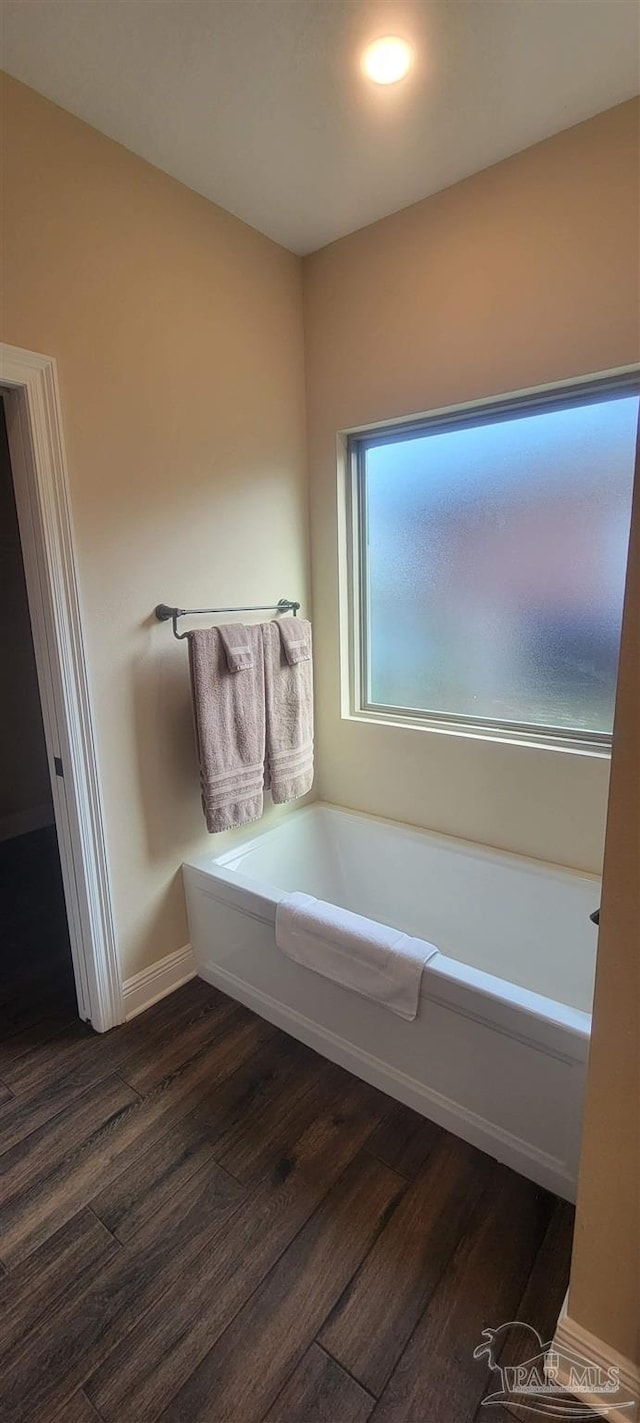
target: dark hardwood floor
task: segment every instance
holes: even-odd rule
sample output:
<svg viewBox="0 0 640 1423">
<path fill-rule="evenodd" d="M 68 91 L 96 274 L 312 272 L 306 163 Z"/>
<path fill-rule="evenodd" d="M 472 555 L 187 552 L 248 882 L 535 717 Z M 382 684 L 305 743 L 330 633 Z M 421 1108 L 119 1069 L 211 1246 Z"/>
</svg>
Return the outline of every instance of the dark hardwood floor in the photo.
<svg viewBox="0 0 640 1423">
<path fill-rule="evenodd" d="M 366 1423 L 498 1423 L 501 1411 L 481 1404 L 492 1387 L 486 1361 L 472 1359 L 483 1328 L 520 1318 L 550 1336 L 566 1289 L 572 1221 L 571 1208 L 306 1049 L 197 979 L 122 1028 L 100 1037 L 77 1020 L 68 982 L 51 974 L 44 996 L 12 1004 L 9 985 L 3 995 L 0 1058 L 0 1260 L 0 1417 L 4 1423 L 153 1423 Z"/>
</svg>

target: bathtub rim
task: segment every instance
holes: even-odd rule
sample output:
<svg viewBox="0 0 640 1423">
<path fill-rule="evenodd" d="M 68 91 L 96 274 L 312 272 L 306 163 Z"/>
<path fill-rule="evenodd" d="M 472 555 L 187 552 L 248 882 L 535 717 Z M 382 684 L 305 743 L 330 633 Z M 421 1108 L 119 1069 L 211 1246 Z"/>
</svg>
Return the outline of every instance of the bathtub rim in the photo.
<svg viewBox="0 0 640 1423">
<path fill-rule="evenodd" d="M 472 1018 L 566 1061 L 585 1062 L 591 1033 L 591 1014 L 464 963 L 439 951 L 424 967 L 420 996 Z M 601 881 L 597 875 L 533 859 L 428 830 L 318 800 L 291 813 L 276 824 L 266 826 L 257 831 L 251 825 L 233 846 L 214 856 L 210 851 L 183 861 L 183 873 L 207 895 L 268 924 L 275 931 L 276 906 L 288 894 L 231 867 L 231 862 L 297 818 L 309 819 L 323 809 L 344 817 L 373 822 L 427 841 L 446 842 L 458 851 L 512 860 L 536 872 L 569 875 L 593 882 L 596 895 Z"/>
<path fill-rule="evenodd" d="M 238 837 L 233 845 L 213 856 L 208 852 L 187 858 L 183 863 L 198 868 L 213 861 L 223 867 L 240 854 L 244 854 L 259 845 L 260 841 L 288 827 L 292 820 L 313 818 L 320 812 L 328 812 L 342 818 L 380 825 L 410 838 L 439 843 L 444 841 L 453 853 L 471 853 L 486 859 L 510 860 L 535 873 L 543 873 L 561 877 L 568 876 L 592 883 L 597 895 L 603 882 L 601 874 L 533 857 L 450 834 L 341 805 L 321 799 L 317 799 L 298 808 L 285 812 L 277 821 L 264 825 L 259 822 L 252 822 L 232 833 Z"/>
</svg>

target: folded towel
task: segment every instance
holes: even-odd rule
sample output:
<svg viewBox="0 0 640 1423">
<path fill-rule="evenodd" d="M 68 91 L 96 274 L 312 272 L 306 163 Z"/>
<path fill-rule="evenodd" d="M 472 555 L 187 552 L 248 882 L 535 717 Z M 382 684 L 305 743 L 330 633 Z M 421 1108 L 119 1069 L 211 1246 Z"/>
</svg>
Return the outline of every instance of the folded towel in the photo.
<svg viewBox="0 0 640 1423">
<path fill-rule="evenodd" d="M 279 902 L 276 912 L 276 941 L 282 952 L 304 966 L 368 998 L 373 999 L 405 1019 L 414 1020 L 418 1011 L 423 966 L 439 951 L 434 945 L 303 893 L 288 894 Z"/>
<path fill-rule="evenodd" d="M 230 625 L 220 625 L 217 629 L 223 644 L 229 671 L 234 672 L 251 668 L 254 664 L 254 655 L 249 640 L 246 626 L 242 624 L 234 624 Z"/>
<path fill-rule="evenodd" d="M 274 803 L 282 803 L 301 797 L 310 790 L 313 780 L 313 685 L 311 651 L 311 624 L 303 619 L 283 619 L 262 624 L 266 706 L 266 746 L 268 781 Z M 294 623 L 297 638 L 288 640 L 304 642 L 308 653 L 292 663 L 287 656 L 286 641 L 289 631 L 287 623 Z M 300 649 L 295 647 L 292 652 L 295 657 Z"/>
<path fill-rule="evenodd" d="M 311 625 L 307 620 L 290 617 L 284 617 L 278 620 L 277 625 L 286 659 L 289 665 L 293 666 L 302 661 L 311 661 Z"/>
<path fill-rule="evenodd" d="M 237 672 L 230 671 L 221 630 L 216 628 L 191 632 L 188 641 L 192 691 L 203 808 L 208 830 L 215 833 L 258 819 L 263 813 L 265 734 L 264 670 L 260 626 L 242 628 L 243 643 L 252 655 L 252 665 Z"/>
</svg>

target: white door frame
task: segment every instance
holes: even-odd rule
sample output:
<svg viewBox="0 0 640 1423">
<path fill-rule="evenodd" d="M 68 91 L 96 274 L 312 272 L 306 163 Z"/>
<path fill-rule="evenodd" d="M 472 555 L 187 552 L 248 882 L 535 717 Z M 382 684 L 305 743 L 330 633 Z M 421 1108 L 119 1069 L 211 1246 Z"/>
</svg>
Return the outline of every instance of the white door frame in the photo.
<svg viewBox="0 0 640 1423">
<path fill-rule="evenodd" d="M 11 461 L 59 847 L 79 1011 L 100 1032 L 124 1020 L 122 982 L 117 947 L 89 683 L 82 624 L 56 362 L 52 358 L 0 343 L 0 384 L 5 401 Z"/>
</svg>

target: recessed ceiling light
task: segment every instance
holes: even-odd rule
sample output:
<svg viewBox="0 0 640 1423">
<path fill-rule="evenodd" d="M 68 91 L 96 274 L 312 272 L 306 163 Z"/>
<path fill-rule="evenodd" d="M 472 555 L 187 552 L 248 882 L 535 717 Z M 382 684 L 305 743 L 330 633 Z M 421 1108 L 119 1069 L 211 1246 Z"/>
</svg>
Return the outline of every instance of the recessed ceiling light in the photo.
<svg viewBox="0 0 640 1423">
<path fill-rule="evenodd" d="M 394 84 L 406 76 L 412 61 L 412 49 L 408 42 L 397 36 L 386 36 L 378 39 L 371 44 L 364 53 L 363 64 L 365 72 L 373 82 L 383 85 Z"/>
</svg>

